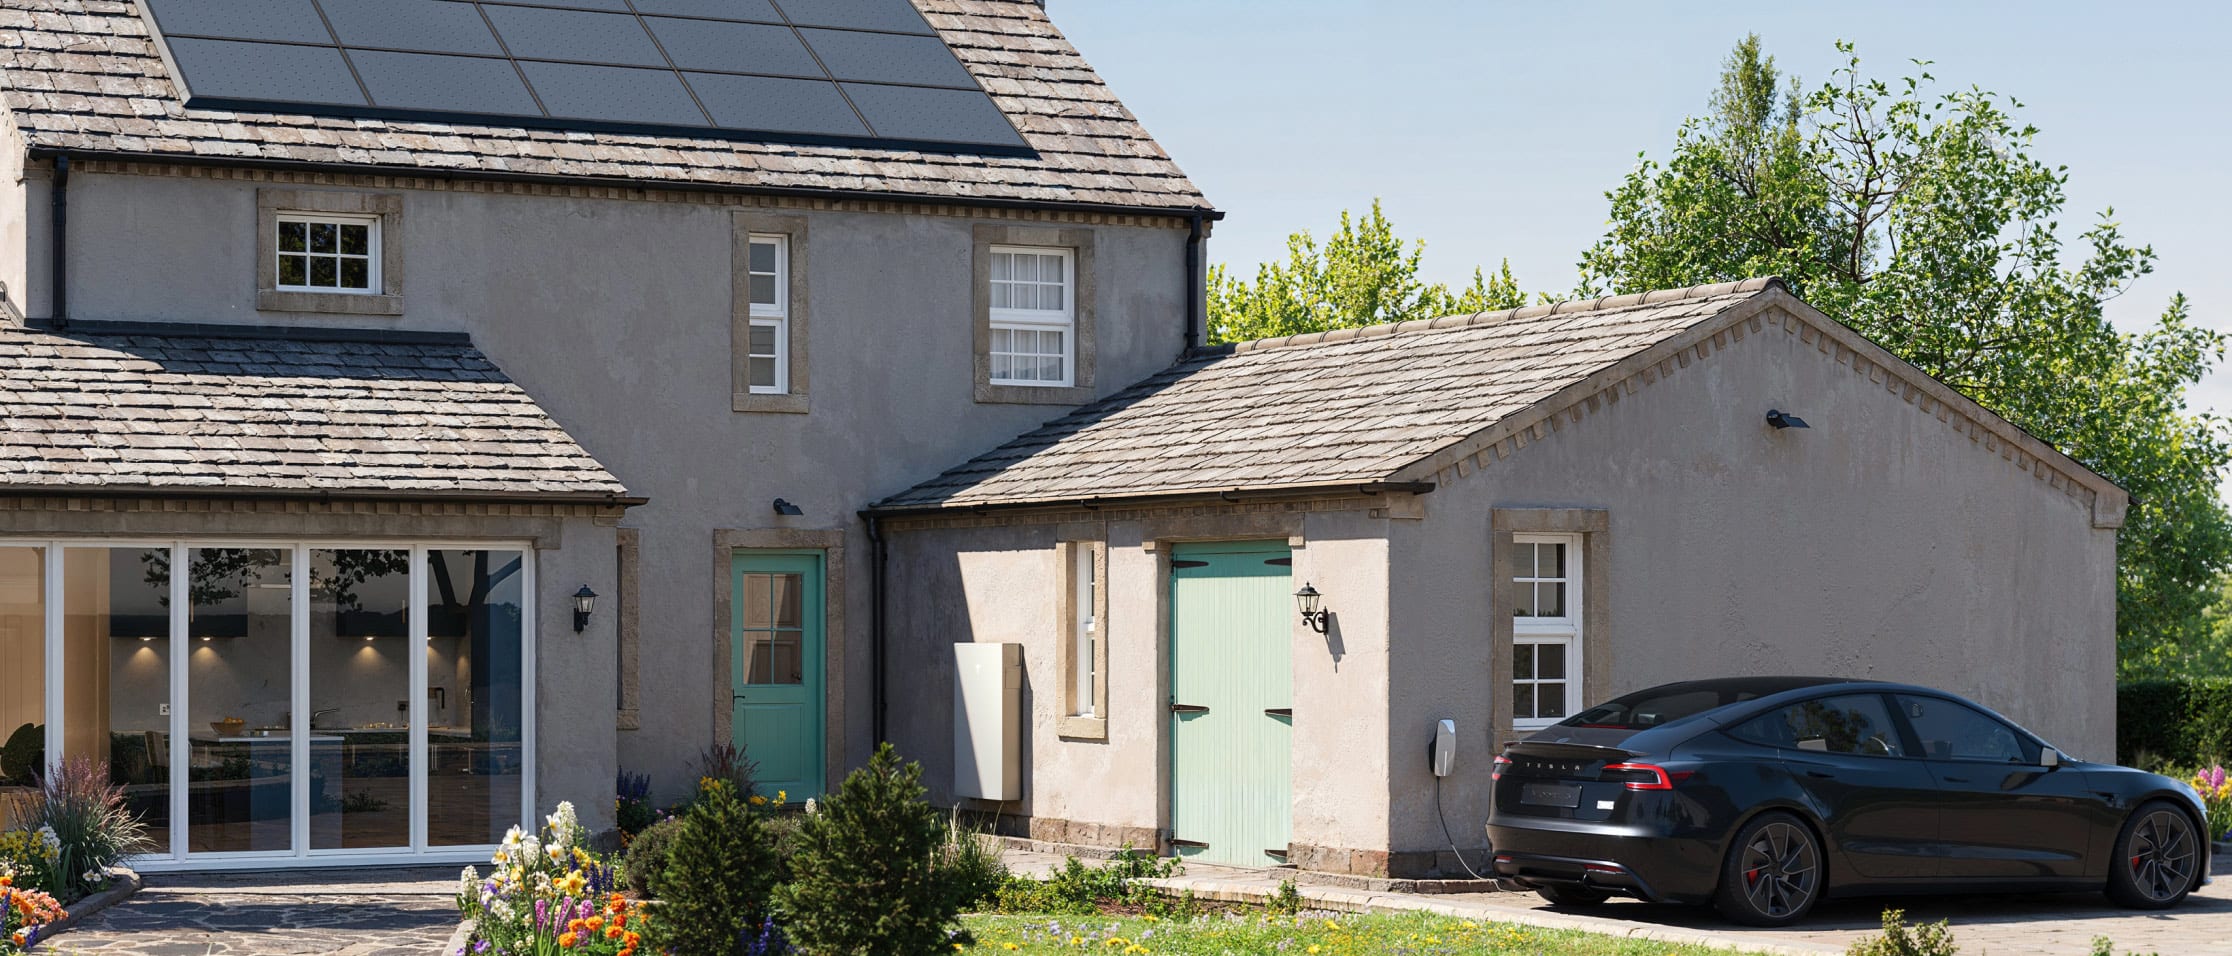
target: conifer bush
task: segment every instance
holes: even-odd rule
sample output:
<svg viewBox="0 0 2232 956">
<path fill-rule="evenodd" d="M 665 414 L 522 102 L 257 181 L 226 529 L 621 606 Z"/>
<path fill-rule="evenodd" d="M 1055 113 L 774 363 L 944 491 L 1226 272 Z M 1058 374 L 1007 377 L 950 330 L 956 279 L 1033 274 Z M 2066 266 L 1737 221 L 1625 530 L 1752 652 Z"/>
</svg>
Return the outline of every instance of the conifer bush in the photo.
<svg viewBox="0 0 2232 956">
<path fill-rule="evenodd" d="M 697 798 L 674 833 L 664 869 L 656 874 L 649 888 L 664 902 L 654 921 L 654 940 L 660 948 L 677 953 L 718 956 L 740 952 L 746 939 L 757 937 L 766 925 L 771 892 L 780 874 L 768 835 L 760 819 L 729 781 L 714 779 L 704 783 Z"/>
<path fill-rule="evenodd" d="M 919 764 L 903 762 L 888 743 L 881 745 L 869 763 L 848 776 L 839 790 L 802 821 L 796 853 L 790 861 L 794 880 L 777 891 L 779 921 L 792 943 L 808 956 L 914 956 L 948 949 L 959 904 L 944 875 L 942 862 L 947 841 L 946 822 L 927 803 Z"/>
</svg>

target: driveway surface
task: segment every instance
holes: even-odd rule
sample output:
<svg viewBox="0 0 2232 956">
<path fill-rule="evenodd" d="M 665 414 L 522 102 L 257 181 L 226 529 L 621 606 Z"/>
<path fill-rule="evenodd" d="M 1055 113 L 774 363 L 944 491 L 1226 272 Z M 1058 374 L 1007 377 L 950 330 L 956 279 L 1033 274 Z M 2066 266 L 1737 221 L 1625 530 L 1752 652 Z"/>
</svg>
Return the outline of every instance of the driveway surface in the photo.
<svg viewBox="0 0 2232 956">
<path fill-rule="evenodd" d="M 84 924 L 34 948 L 35 954 L 98 954 L 102 956 L 302 956 L 309 954 L 347 954 L 351 956 L 430 956 L 438 952 L 458 923 L 454 902 L 458 868 L 417 868 L 406 869 L 298 871 L 276 873 L 146 875 L 146 886 L 132 898 L 91 917 Z"/>
</svg>

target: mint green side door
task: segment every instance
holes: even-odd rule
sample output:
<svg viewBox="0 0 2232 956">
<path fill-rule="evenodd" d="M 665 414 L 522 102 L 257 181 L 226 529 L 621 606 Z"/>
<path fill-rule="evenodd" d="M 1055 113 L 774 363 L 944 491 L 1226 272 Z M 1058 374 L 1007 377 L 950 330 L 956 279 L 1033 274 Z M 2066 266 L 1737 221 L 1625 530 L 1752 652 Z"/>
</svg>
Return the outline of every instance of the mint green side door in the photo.
<svg viewBox="0 0 2232 956">
<path fill-rule="evenodd" d="M 731 683 L 733 690 L 732 739 L 757 766 L 756 780 L 763 795 L 786 791 L 794 802 L 821 793 L 824 788 L 824 701 L 825 621 L 823 556 L 819 553 L 779 552 L 738 552 L 732 560 L 730 641 Z"/>
<path fill-rule="evenodd" d="M 1282 541 L 1180 544 L 1172 550 L 1171 655 L 1172 836 L 1179 856 L 1203 862 L 1248 866 L 1283 864 L 1291 833 L 1291 669 L 1293 600 L 1288 546 Z"/>
</svg>

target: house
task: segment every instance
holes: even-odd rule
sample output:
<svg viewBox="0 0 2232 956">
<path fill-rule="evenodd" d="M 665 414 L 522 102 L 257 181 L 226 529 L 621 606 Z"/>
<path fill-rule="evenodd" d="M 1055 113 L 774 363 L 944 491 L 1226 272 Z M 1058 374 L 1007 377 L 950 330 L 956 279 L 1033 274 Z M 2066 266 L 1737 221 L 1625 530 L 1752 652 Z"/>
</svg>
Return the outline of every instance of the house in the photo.
<svg viewBox="0 0 2232 956">
<path fill-rule="evenodd" d="M 2119 488 L 1795 298 L 1777 280 L 1758 280 L 1277 339 L 1202 352 L 877 505 L 896 601 L 888 627 L 898 747 L 925 760 L 938 799 L 997 815 L 1008 830 L 1055 843 L 1163 848 L 1194 859 L 1394 878 L 1455 877 L 1481 867 L 1488 781 L 1500 743 L 1618 694 L 1673 680 L 1732 674 L 1814 673 L 1914 681 L 1971 695 L 2084 758 L 2113 759 L 2116 539 L 2128 498 Z M 1016 787 L 985 786 L 973 771 L 1002 755 L 979 744 L 975 705 L 954 717 L 953 642 L 1018 644 L 1021 665 Z M 1453 721 L 1457 756 L 1446 780 L 1433 776 L 1428 754 L 1442 720 Z"/>
<path fill-rule="evenodd" d="M 866 756 L 879 733 L 875 625 L 885 606 L 864 508 L 976 452 L 1163 369 L 1191 345 L 1200 317 L 1204 236 L 1218 215 L 1031 0 L 645 0 L 624 4 L 426 0 L 37 0 L 0 12 L 0 732 L 0 788 L 67 756 L 104 762 L 156 837 L 141 869 L 480 861 L 505 830 L 571 799 L 592 827 L 609 826 L 617 771 L 648 772 L 662 800 L 688 792 L 705 748 L 744 745 L 769 789 L 821 792 Z"/>
</svg>

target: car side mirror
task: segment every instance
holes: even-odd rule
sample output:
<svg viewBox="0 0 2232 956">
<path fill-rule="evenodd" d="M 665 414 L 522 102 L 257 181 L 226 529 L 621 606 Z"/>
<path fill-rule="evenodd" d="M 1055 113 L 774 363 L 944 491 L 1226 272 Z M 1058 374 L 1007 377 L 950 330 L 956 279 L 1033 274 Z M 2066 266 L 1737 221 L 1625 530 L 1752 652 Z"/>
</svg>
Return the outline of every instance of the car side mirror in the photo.
<svg viewBox="0 0 2232 956">
<path fill-rule="evenodd" d="M 2054 747 L 2044 747 L 2040 757 L 2040 764 L 2047 769 L 2057 768 L 2061 763 L 2061 755 Z"/>
</svg>

